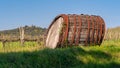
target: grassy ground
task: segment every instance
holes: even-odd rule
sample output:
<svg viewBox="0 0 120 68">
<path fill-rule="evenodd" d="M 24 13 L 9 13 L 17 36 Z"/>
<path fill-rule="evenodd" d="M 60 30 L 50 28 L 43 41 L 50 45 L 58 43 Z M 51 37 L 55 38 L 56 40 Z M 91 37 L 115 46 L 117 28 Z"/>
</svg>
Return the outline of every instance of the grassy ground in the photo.
<svg viewBox="0 0 120 68">
<path fill-rule="evenodd" d="M 120 40 L 116 41 L 112 41 L 112 40 L 110 41 L 104 41 L 102 45 L 99 47 L 100 46 L 95 46 L 85 47 L 81 46 L 65 48 L 49 49 L 45 48 L 41 45 L 38 45 L 34 42 L 27 42 L 26 41 L 25 46 L 20 46 L 18 42 L 12 43 L 7 43 L 5 48 L 4 49 L 1 45 L 0 48 L 0 68 L 89 68 L 120 68 Z"/>
<path fill-rule="evenodd" d="M 25 42 L 23 47 L 22 45 L 21 47 L 20 42 L 9 42 L 5 43 L 5 47 L 3 47 L 1 41 L 0 43 L 0 53 L 6 53 L 13 52 L 17 52 L 30 51 L 40 50 L 44 48 L 43 46 L 35 42 Z M 43 44 L 42 42 L 41 44 Z"/>
</svg>

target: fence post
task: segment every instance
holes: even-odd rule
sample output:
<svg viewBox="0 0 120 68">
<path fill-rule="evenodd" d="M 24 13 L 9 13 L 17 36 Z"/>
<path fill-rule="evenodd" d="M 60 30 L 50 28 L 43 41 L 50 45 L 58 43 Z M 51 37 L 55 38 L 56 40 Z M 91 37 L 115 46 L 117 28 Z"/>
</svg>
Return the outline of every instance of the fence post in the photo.
<svg viewBox="0 0 120 68">
<path fill-rule="evenodd" d="M 22 27 L 19 28 L 20 36 L 20 42 L 23 47 L 24 44 L 24 28 Z"/>
</svg>

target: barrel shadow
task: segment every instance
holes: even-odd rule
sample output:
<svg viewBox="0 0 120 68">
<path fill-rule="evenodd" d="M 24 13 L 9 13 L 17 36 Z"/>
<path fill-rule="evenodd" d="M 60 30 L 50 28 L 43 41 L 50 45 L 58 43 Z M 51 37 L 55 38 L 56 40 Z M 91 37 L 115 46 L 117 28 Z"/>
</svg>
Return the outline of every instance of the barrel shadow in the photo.
<svg viewBox="0 0 120 68">
<path fill-rule="evenodd" d="M 105 63 L 96 63 L 92 61 L 87 60 L 89 61 L 87 63 L 83 62 L 83 59 L 79 59 L 82 57 L 85 57 L 89 55 L 90 56 L 94 58 L 96 58 L 96 60 L 100 60 L 103 61 L 100 59 L 106 59 L 104 60 L 108 61 L 113 58 L 112 57 L 111 55 L 101 51 L 87 51 L 80 47 L 74 47 L 70 48 L 66 48 L 52 49 L 45 49 L 37 51 L 31 52 L 18 52 L 14 53 L 16 52 L 6 53 L 0 53 L 0 68 L 82 68 L 80 67 L 87 68 L 85 67 L 94 68 L 92 67 L 97 68 L 95 67 L 99 68 L 103 67 L 104 68 L 108 67 L 110 68 L 117 67 L 115 68 L 120 67 L 120 64 L 115 62 Z M 78 56 L 79 58 L 77 58 Z"/>
</svg>

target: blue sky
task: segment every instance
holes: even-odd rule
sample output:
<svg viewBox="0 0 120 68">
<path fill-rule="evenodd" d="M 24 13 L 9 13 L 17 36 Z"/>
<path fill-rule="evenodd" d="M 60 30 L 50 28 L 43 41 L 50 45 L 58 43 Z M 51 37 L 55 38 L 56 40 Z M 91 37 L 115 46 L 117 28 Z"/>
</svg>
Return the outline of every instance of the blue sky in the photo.
<svg viewBox="0 0 120 68">
<path fill-rule="evenodd" d="M 56 15 L 63 14 L 63 13 L 68 14 L 84 14 L 95 15 L 99 15 L 105 20 L 107 28 L 112 27 L 120 26 L 120 0 L 0 0 L 0 30 L 12 29 L 20 26 L 29 25 L 34 25 L 44 27 L 46 27 L 47 28 Z"/>
</svg>

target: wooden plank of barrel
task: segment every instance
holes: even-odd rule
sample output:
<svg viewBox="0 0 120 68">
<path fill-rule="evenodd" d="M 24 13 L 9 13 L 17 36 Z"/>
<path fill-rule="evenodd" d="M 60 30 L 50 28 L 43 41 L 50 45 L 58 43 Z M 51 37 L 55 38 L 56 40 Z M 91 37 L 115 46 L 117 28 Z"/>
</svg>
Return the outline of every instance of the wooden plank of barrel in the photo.
<svg viewBox="0 0 120 68">
<path fill-rule="evenodd" d="M 55 18 L 52 22 L 48 29 L 46 39 L 45 46 L 49 48 L 53 48 L 53 49 L 57 47 L 62 47 L 66 46 L 66 44 L 70 46 L 79 45 L 100 45 L 102 42 L 105 32 L 105 23 L 103 19 L 99 16 L 93 15 L 88 15 L 80 14 L 82 15 L 71 14 L 65 15 L 67 14 L 63 14 L 59 15 L 56 17 Z"/>
</svg>

